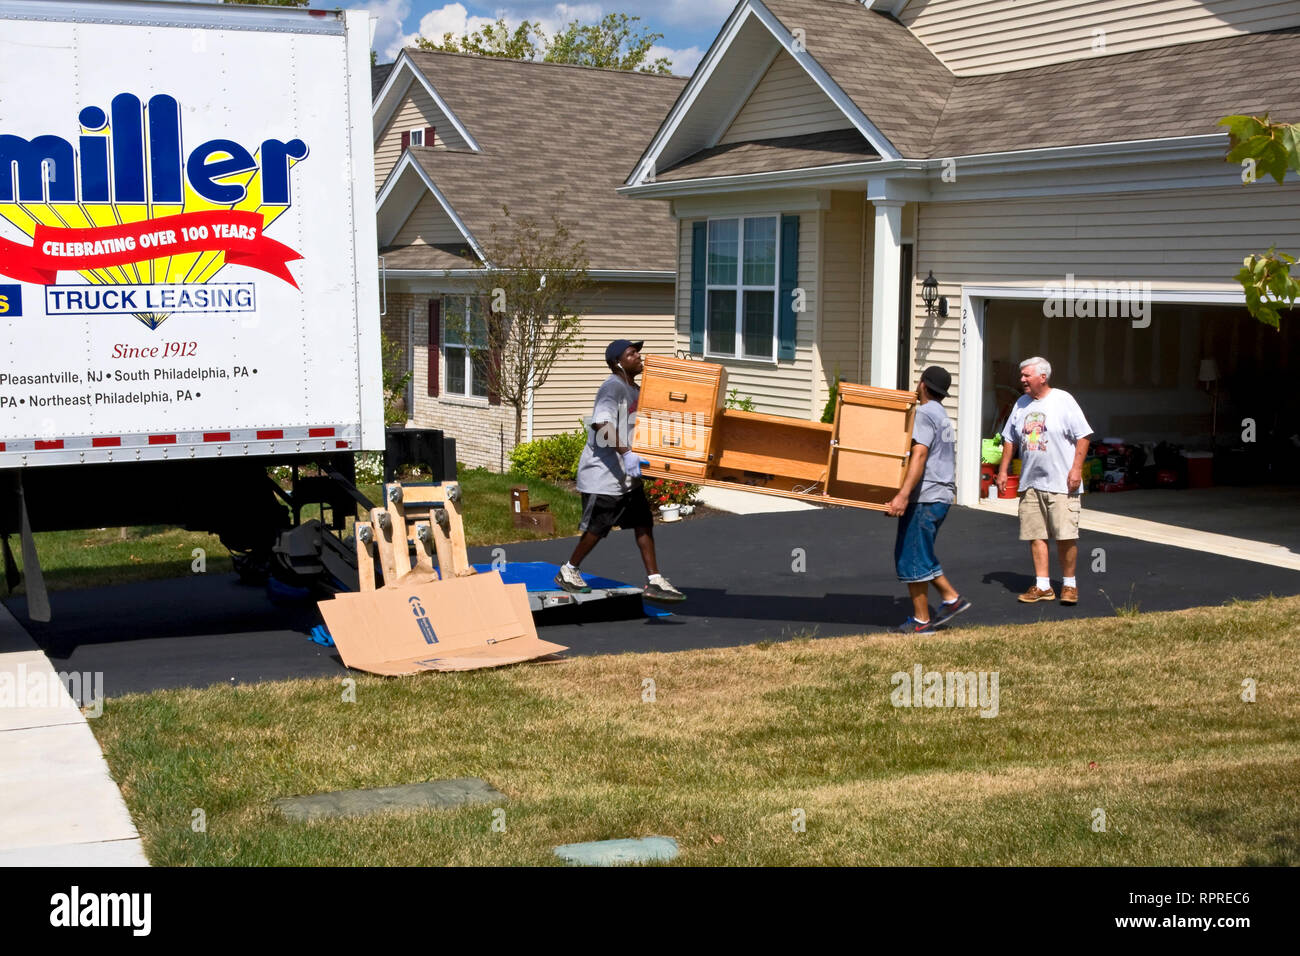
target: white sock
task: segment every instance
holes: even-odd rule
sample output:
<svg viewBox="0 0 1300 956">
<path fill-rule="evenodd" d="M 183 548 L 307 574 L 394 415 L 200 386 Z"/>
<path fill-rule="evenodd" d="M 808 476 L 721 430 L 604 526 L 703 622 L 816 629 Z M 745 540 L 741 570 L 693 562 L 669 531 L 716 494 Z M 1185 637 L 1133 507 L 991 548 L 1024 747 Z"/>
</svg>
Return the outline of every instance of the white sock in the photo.
<svg viewBox="0 0 1300 956">
<path fill-rule="evenodd" d="M 960 594 L 959 596 L 949 601 L 945 601 L 941 602 L 943 606 L 948 606 L 952 605 L 956 603 L 960 600 Z"/>
<path fill-rule="evenodd" d="M 1037 577 L 1036 582 L 1037 588 L 1041 591 L 1047 591 L 1051 589 L 1050 577 Z"/>
<path fill-rule="evenodd" d="M 1063 577 L 1063 587 L 1077 587 L 1077 581 L 1076 577 Z"/>
<path fill-rule="evenodd" d="M 648 581 L 655 584 L 660 583 L 664 580 L 660 573 L 656 573 L 648 576 Z"/>
<path fill-rule="evenodd" d="M 565 569 L 574 570 L 574 571 L 578 570 L 577 567 L 570 562 L 566 560 L 564 567 Z"/>
</svg>

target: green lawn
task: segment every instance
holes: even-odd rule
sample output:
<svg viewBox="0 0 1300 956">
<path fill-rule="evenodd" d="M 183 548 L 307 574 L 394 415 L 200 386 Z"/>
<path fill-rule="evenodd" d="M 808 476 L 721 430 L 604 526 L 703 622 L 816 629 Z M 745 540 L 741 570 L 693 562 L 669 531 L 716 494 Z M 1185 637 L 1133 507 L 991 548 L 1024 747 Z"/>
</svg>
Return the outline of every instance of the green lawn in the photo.
<svg viewBox="0 0 1300 956">
<path fill-rule="evenodd" d="M 229 554 L 216 536 L 161 526 L 114 528 L 39 533 L 35 537 L 42 570 L 49 590 L 100 587 L 132 581 L 184 576 L 195 572 L 195 548 L 203 550 L 207 573 L 229 573 L 233 570 Z M 546 482 L 526 480 L 477 469 L 460 470 L 467 541 L 470 546 L 495 545 L 548 536 L 530 530 L 514 528 L 510 507 L 510 487 L 521 483 L 528 486 L 532 505 L 547 502 L 556 516 L 556 536 L 575 536 L 581 515 L 581 500 L 576 493 Z M 361 486 L 363 493 L 377 503 L 383 500 L 379 484 Z M 21 567 L 21 553 L 15 539 L 10 540 Z M 315 507 L 304 510 L 304 519 L 317 514 Z"/>
<path fill-rule="evenodd" d="M 356 674 L 356 703 L 343 702 L 341 680 L 308 680 L 112 698 L 93 726 L 155 865 L 242 865 L 549 864 L 555 844 L 657 833 L 678 838 L 682 864 L 1300 865 L 1300 597 L 1185 611 L 1012 627 L 974 628 L 912 638 L 884 634 L 677 653 L 588 657 L 484 671 L 384 679 Z M 277 796 L 480 776 L 505 793 L 505 832 L 494 832 L 492 806 L 305 824 L 286 823 L 271 806 Z M 894 707 L 892 674 L 932 669 L 999 673 L 998 716 L 983 719 L 975 709 Z M 1240 699 L 1247 677 L 1258 685 L 1255 703 Z M 207 816 L 205 833 L 190 826 L 198 808 Z M 654 701 L 643 700 L 647 678 L 654 681 Z"/>
</svg>

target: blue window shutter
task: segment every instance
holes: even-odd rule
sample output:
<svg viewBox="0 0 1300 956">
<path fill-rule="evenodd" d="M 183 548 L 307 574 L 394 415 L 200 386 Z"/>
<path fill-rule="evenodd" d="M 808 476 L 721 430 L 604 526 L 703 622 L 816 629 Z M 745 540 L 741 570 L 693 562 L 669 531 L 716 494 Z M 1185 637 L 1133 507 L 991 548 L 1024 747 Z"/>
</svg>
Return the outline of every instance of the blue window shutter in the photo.
<svg viewBox="0 0 1300 956">
<path fill-rule="evenodd" d="M 701 356 L 704 352 L 706 305 L 707 222 L 694 222 L 692 229 L 691 301 L 690 308 L 690 351 Z"/>
<path fill-rule="evenodd" d="M 778 359 L 794 359 L 797 329 L 797 316 L 794 310 L 794 294 L 798 281 L 798 249 L 799 217 L 795 215 L 782 215 L 781 220 L 780 272 L 778 314 Z"/>
</svg>

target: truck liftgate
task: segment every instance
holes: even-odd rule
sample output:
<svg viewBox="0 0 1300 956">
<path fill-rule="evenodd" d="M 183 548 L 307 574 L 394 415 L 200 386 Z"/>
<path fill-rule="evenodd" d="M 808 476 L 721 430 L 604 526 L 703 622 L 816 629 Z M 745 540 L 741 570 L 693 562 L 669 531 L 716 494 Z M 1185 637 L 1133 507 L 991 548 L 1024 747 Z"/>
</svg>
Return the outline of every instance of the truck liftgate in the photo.
<svg viewBox="0 0 1300 956">
<path fill-rule="evenodd" d="M 358 589 L 356 550 L 346 530 L 359 507 L 367 513 L 376 505 L 356 487 L 353 453 L 112 463 L 0 470 L 0 538 L 6 587 L 12 591 L 20 579 L 10 537 L 20 538 L 30 615 L 34 621 L 50 619 L 33 535 L 37 532 L 134 525 L 170 525 L 215 534 L 230 551 L 241 579 L 256 583 L 269 577 L 322 594 Z M 434 483 L 456 479 L 455 441 L 438 430 L 394 427 L 385 430 L 384 479 L 389 482 L 402 466 L 415 465 L 428 471 Z M 285 489 L 267 473 L 274 465 L 291 467 L 290 487 Z M 310 505 L 320 506 L 320 517 L 302 521 L 303 510 Z M 299 474 L 309 468 L 319 474 Z"/>
</svg>

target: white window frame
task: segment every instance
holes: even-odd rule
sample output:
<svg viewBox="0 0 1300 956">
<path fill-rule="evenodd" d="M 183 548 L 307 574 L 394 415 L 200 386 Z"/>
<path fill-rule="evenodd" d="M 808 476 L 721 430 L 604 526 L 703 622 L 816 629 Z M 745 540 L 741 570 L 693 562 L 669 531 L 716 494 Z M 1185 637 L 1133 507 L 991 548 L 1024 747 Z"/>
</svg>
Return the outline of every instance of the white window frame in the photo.
<svg viewBox="0 0 1300 956">
<path fill-rule="evenodd" d="M 782 244 L 780 212 L 756 212 L 707 218 L 707 223 L 735 221 L 737 225 L 737 260 L 736 283 L 731 285 L 716 284 L 709 282 L 709 258 L 708 228 L 706 224 L 705 261 L 704 266 L 705 286 L 704 355 L 710 358 L 719 358 L 776 365 L 778 361 L 780 318 L 781 248 Z M 744 221 L 749 218 L 760 219 L 771 218 L 775 223 L 775 263 L 773 285 L 744 285 Z M 758 357 L 744 354 L 744 295 L 746 291 L 764 292 L 771 291 L 773 299 L 772 348 L 769 357 Z M 711 291 L 733 291 L 736 295 L 736 351 L 732 353 L 710 351 Z"/>
<path fill-rule="evenodd" d="M 424 141 L 425 127 L 412 128 L 408 131 L 410 147 L 422 147 L 426 145 Z"/>
<path fill-rule="evenodd" d="M 481 395 L 473 392 L 472 348 L 468 345 L 455 343 L 448 344 L 446 335 L 453 312 L 459 311 L 463 339 L 468 342 L 470 335 L 471 300 L 476 297 L 470 294 L 447 294 L 442 297 L 443 305 L 441 323 L 441 356 L 443 368 L 443 394 L 462 400 L 480 402 L 486 405 L 489 401 L 486 378 L 484 384 L 485 392 Z M 449 374 L 450 362 L 449 349 L 456 349 L 463 352 L 464 370 L 466 391 L 459 392 L 452 389 Z M 462 308 L 458 310 L 453 305 L 458 302 Z"/>
</svg>

